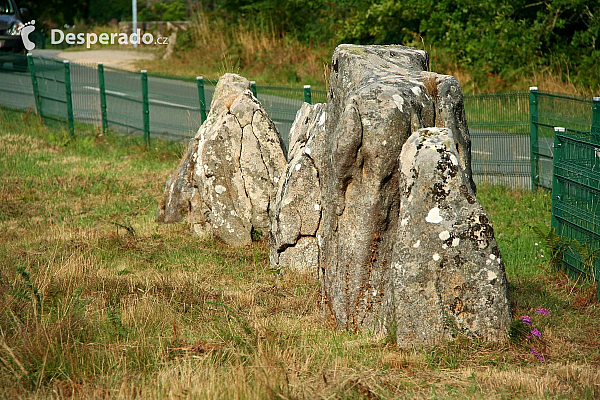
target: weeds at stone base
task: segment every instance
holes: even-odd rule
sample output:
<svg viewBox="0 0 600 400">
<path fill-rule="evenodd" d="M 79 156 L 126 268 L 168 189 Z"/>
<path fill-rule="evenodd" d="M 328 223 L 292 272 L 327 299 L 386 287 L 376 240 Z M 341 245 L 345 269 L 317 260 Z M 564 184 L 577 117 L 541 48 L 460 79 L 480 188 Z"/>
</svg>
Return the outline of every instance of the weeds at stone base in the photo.
<svg viewBox="0 0 600 400">
<path fill-rule="evenodd" d="M 548 348 L 543 363 L 513 344 L 493 345 L 463 338 L 428 350 L 403 350 L 367 335 L 335 331 L 319 310 L 320 288 L 314 277 L 293 274 L 275 275 L 268 268 L 268 245 L 260 242 L 247 249 L 232 249 L 208 237 L 199 239 L 184 224 L 156 225 L 153 219 L 163 184 L 181 155 L 179 147 L 156 141 L 152 150 L 122 137 L 98 136 L 93 132 L 66 142 L 62 131 L 47 130 L 32 117 L 25 124 L 20 114 L 0 109 L 0 301 L 0 397 L 7 398 L 266 398 L 444 398 L 561 397 L 592 398 L 600 396 L 600 310 L 591 287 L 576 285 L 559 272 L 552 272 L 529 227 L 532 221 L 547 229 L 549 221 L 549 195 L 512 191 L 496 187 L 479 187 L 479 197 L 491 216 L 509 276 L 515 320 L 543 306 L 553 315 L 538 322 Z"/>
</svg>

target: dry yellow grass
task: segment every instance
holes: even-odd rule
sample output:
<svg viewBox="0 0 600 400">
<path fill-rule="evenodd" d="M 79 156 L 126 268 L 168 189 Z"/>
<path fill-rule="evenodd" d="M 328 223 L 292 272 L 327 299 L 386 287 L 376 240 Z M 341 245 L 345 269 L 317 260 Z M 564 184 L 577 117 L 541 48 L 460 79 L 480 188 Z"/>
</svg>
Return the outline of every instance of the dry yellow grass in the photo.
<svg viewBox="0 0 600 400">
<path fill-rule="evenodd" d="M 332 46 L 305 44 L 290 36 L 277 34 L 273 31 L 267 32 L 254 28 L 240 25 L 230 26 L 203 13 L 198 13 L 194 17 L 190 32 L 178 36 L 178 48 L 172 58 L 168 60 L 143 61 L 143 68 L 155 72 L 173 75 L 194 76 L 202 75 L 206 78 L 217 79 L 226 72 L 238 73 L 263 85 L 311 84 L 320 87 L 325 87 L 325 77 L 323 71 L 330 61 Z"/>
<path fill-rule="evenodd" d="M 559 276 L 511 277 L 515 313 L 530 313 L 534 306 L 548 305 L 557 315 L 540 327 L 548 342 L 548 362 L 541 363 L 517 345 L 489 345 L 461 338 L 451 344 L 430 349 L 399 349 L 381 337 L 336 331 L 319 309 L 320 289 L 315 277 L 293 274 L 278 276 L 268 270 L 268 245 L 259 242 L 250 248 L 232 249 L 209 237 L 198 238 L 184 224 L 164 225 L 154 224 L 154 215 L 165 180 L 177 164 L 181 149 L 158 143 L 158 149 L 145 150 L 119 137 L 99 138 L 81 136 L 63 147 L 60 132 L 49 132 L 35 121 L 23 125 L 21 117 L 0 110 L 0 353 L 0 397 L 44 399 L 179 399 L 218 398 L 271 399 L 496 398 L 596 398 L 600 396 L 599 311 L 598 303 L 580 300 L 590 289 L 574 288 Z"/>
</svg>

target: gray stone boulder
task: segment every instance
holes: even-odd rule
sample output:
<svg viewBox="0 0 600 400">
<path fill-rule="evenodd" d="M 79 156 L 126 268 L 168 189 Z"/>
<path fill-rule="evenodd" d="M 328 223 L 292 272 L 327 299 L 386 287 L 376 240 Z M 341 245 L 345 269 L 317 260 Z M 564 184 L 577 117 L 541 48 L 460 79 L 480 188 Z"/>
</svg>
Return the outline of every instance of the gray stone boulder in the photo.
<svg viewBox="0 0 600 400">
<path fill-rule="evenodd" d="M 451 129 L 441 128 L 425 128 L 414 133 L 404 145 L 400 157 L 400 202 L 398 234 L 391 261 L 389 280 L 391 284 L 386 325 L 392 328 L 399 345 L 433 345 L 450 339 L 458 333 L 491 341 L 505 339 L 511 319 L 508 298 L 508 289 L 504 267 L 489 218 L 470 188 L 469 179 L 460 165 L 456 142 Z"/>
<path fill-rule="evenodd" d="M 267 234 L 270 228 L 269 211 L 273 204 L 279 179 L 286 164 L 281 138 L 277 130 L 258 101 L 252 94 L 249 80 L 234 74 L 226 74 L 218 81 L 208 117 L 190 143 L 188 152 L 167 184 L 156 218 L 162 222 L 174 222 L 186 215 L 196 231 L 201 232 L 208 228 L 214 235 L 231 245 L 238 246 L 251 244 L 253 230 Z"/>
<path fill-rule="evenodd" d="M 398 46 L 364 46 L 342 45 L 334 52 L 327 105 L 305 105 L 298 113 L 290 134 L 289 162 L 285 168 L 271 213 L 271 264 L 272 268 L 307 271 L 320 277 L 322 284 L 322 301 L 340 329 L 369 331 L 381 335 L 391 335 L 402 345 L 427 345 L 444 341 L 459 333 L 491 340 L 505 339 L 510 318 L 505 274 L 489 220 L 475 198 L 475 186 L 472 179 L 469 136 L 460 86 L 455 78 L 428 72 L 428 57 L 425 52 Z M 418 138 L 427 136 L 424 132 L 432 132 L 428 146 L 440 142 L 434 153 L 423 150 Z M 414 188 L 412 197 L 406 194 L 409 186 Z"/>
<path fill-rule="evenodd" d="M 428 56 L 426 52 L 400 46 L 368 46 L 340 45 L 333 54 L 328 97 L 325 146 L 327 156 L 325 165 L 320 174 L 323 207 L 321 229 L 320 265 L 323 272 L 323 299 L 340 329 L 384 331 L 383 322 L 388 311 L 384 302 L 391 293 L 387 288 L 390 269 L 399 226 L 400 196 L 398 160 L 403 145 L 411 134 L 422 128 L 435 126 L 452 128 L 458 145 L 457 156 L 472 192 L 476 189 L 471 177 L 470 158 L 470 138 L 464 114 L 462 95 L 459 83 L 452 77 L 428 72 Z"/>
<path fill-rule="evenodd" d="M 321 192 L 320 171 L 326 158 L 324 142 L 326 114 L 324 104 L 309 105 L 305 103 L 297 114 L 290 132 L 289 161 L 284 170 L 277 192 L 275 203 L 271 213 L 270 260 L 272 269 L 302 271 L 318 276 L 319 248 L 318 243 L 321 218 Z"/>
</svg>

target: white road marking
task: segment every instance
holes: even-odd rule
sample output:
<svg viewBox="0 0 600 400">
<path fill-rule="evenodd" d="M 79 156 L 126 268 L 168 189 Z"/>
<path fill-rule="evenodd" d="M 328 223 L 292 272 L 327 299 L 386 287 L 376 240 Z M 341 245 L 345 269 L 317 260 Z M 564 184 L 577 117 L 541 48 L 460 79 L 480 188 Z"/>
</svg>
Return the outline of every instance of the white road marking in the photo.
<svg viewBox="0 0 600 400">
<path fill-rule="evenodd" d="M 153 99 L 149 99 L 149 104 L 162 104 L 174 107 L 188 109 L 193 109 L 193 107 L 176 103 L 169 102 L 158 100 Z M 115 96 L 122 97 L 126 98 L 131 96 L 125 93 L 116 91 L 109 90 L 105 90 L 105 93 Z M 99 92 L 99 88 L 95 87 L 87 86 L 83 86 L 84 89 L 91 90 Z"/>
</svg>

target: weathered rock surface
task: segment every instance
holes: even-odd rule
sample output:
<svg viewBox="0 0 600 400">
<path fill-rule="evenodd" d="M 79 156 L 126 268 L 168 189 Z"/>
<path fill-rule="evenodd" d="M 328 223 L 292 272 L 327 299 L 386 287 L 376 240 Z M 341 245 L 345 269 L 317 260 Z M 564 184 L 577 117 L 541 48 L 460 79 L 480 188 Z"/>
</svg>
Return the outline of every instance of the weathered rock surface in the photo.
<svg viewBox="0 0 600 400">
<path fill-rule="evenodd" d="M 275 204 L 271 213 L 271 252 L 270 257 L 271 267 L 278 270 L 289 269 L 311 273 L 318 277 L 319 246 L 318 240 L 321 217 L 321 186 L 319 172 L 326 158 L 324 142 L 325 138 L 325 106 L 321 104 L 309 105 L 305 103 L 297 114 L 290 132 L 289 161 L 285 168 L 277 193 Z"/>
<path fill-rule="evenodd" d="M 321 173 L 323 210 L 321 232 L 320 264 L 323 270 L 323 299 L 340 329 L 385 331 L 384 322 L 390 311 L 385 305 L 391 293 L 387 288 L 399 226 L 400 197 L 398 159 L 403 145 L 411 134 L 421 128 L 436 126 L 452 128 L 458 144 L 458 162 L 465 171 L 469 187 L 474 191 L 470 167 L 470 139 L 465 119 L 460 85 L 454 78 L 428 72 L 428 56 L 426 52 L 399 46 L 366 46 L 340 45 L 333 54 L 327 109 L 326 136 L 327 162 Z"/>
<path fill-rule="evenodd" d="M 209 116 L 190 143 L 187 153 L 180 165 L 168 182 L 158 211 L 157 220 L 164 222 L 174 222 L 181 219 L 187 212 L 188 220 L 198 232 L 202 226 L 209 226 L 214 235 L 231 245 L 237 246 L 251 244 L 252 230 L 267 233 L 270 228 L 269 211 L 273 203 L 279 178 L 286 162 L 280 137 L 274 125 L 258 101 L 252 94 L 249 81 L 235 74 L 225 74 L 216 86 Z"/>
<path fill-rule="evenodd" d="M 320 275 L 322 283 L 323 302 L 340 328 L 395 335 L 400 344 L 430 344 L 445 340 L 460 332 L 490 340 L 500 340 L 505 337 L 509 319 L 506 279 L 489 220 L 475 199 L 470 162 L 470 141 L 460 86 L 454 78 L 429 72 L 426 52 L 398 46 L 363 46 L 341 45 L 334 51 L 328 104 L 305 106 L 299 111 L 291 131 L 289 158 L 271 215 L 271 264 L 273 268 L 307 271 Z M 406 147 L 403 163 L 399 165 L 400 154 L 408 138 L 427 127 L 447 128 L 436 135 L 448 146 L 436 150 L 439 160 L 427 153 L 409 152 L 418 139 L 414 139 Z M 434 173 L 443 159 L 448 170 Z M 412 185 L 413 197 L 405 196 L 407 185 Z M 426 222 L 440 217 L 446 222 L 437 224 Z M 438 207 L 440 215 L 429 216 L 429 211 Z M 407 167 L 411 175 L 402 174 Z"/>
<path fill-rule="evenodd" d="M 196 162 L 196 154 L 198 146 L 198 138 L 193 138 L 189 143 L 186 154 L 182 159 L 178 167 L 172 175 L 167 181 L 164 193 L 158 208 L 156 222 L 171 223 L 180 221 L 185 217 L 191 214 L 192 207 L 192 198 L 198 195 L 198 191 L 197 187 L 194 183 L 194 173 Z"/>
<path fill-rule="evenodd" d="M 398 345 L 418 344 L 431 345 L 450 339 L 458 333 L 493 341 L 505 338 L 511 320 L 508 299 L 508 289 L 504 267 L 488 215 L 476 199 L 469 185 L 469 180 L 459 163 L 456 143 L 450 129 L 426 128 L 413 133 L 404 145 L 400 157 L 400 221 L 397 240 L 392 256 L 389 280 L 391 284 L 387 325 L 394 326 Z"/>
</svg>

